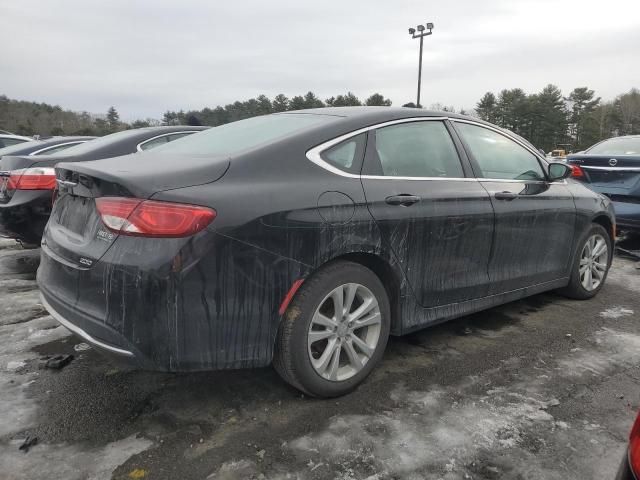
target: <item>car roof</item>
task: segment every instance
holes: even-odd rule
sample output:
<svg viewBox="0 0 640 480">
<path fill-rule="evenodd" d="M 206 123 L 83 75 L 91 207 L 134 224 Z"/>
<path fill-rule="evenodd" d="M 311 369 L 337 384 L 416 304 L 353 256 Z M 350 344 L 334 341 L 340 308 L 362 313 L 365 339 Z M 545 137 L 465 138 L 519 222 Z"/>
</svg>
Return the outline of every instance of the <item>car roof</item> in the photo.
<svg viewBox="0 0 640 480">
<path fill-rule="evenodd" d="M 350 118 L 373 118 L 378 117 L 381 121 L 394 118 L 408 118 L 420 116 L 429 117 L 443 117 L 479 120 L 479 119 L 451 112 L 447 112 L 406 107 L 368 106 L 352 106 L 348 107 L 328 107 L 290 111 L 280 113 L 282 114 L 308 114 L 327 115 Z"/>
</svg>

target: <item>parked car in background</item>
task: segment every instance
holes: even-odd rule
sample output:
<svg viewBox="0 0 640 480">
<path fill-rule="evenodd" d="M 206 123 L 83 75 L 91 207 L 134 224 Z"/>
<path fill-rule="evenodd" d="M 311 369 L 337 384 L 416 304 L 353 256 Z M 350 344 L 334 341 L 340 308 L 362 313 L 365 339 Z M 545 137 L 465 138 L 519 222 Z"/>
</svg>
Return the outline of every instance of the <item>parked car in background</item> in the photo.
<svg viewBox="0 0 640 480">
<path fill-rule="evenodd" d="M 10 134 L 0 134 L 0 148 L 2 148 L 14 145 L 25 142 L 33 141 L 33 138 L 22 136 Z"/>
<path fill-rule="evenodd" d="M 174 126 L 165 127 L 151 127 L 122 131 L 83 143 L 51 155 L 4 155 L 0 161 L 0 236 L 14 238 L 26 244 L 39 244 L 46 223 L 51 211 L 53 193 L 56 187 L 54 166 L 61 161 L 70 162 L 89 161 L 129 154 L 149 149 L 206 129 L 206 127 Z"/>
<path fill-rule="evenodd" d="M 222 369 L 273 365 L 287 382 L 312 396 L 329 397 L 348 393 L 366 378 L 382 357 L 389 334 L 402 335 L 439 322 L 555 288 L 578 300 L 593 297 L 603 287 L 613 254 L 614 216 L 609 200 L 577 183 L 564 180 L 572 171 L 565 163 L 548 163 L 532 145 L 481 120 L 451 113 L 388 107 L 322 108 L 262 116 L 220 126 L 148 152 L 93 162 L 59 163 L 56 169 L 60 190 L 42 240 L 41 261 L 37 278 L 43 305 L 65 327 L 103 351 L 144 368 L 171 371 Z"/>
<path fill-rule="evenodd" d="M 628 447 L 625 453 L 615 480 L 637 480 L 640 476 L 640 413 L 639 413 L 632 428 L 630 433 Z"/>
<path fill-rule="evenodd" d="M 616 137 L 603 141 L 591 147 L 580 154 L 572 154 L 567 157 L 567 163 L 573 167 L 573 178 L 582 182 L 590 188 L 609 197 L 613 202 L 618 227 L 624 230 L 640 232 L 640 135 Z"/>
<path fill-rule="evenodd" d="M 74 136 L 64 137 L 61 136 L 48 138 L 44 140 L 32 140 L 28 142 L 24 142 L 9 146 L 0 149 L 0 160 L 4 155 L 21 156 L 27 155 L 31 156 L 40 155 L 49 155 L 56 154 L 70 147 L 84 143 L 97 137 L 91 136 Z"/>
</svg>

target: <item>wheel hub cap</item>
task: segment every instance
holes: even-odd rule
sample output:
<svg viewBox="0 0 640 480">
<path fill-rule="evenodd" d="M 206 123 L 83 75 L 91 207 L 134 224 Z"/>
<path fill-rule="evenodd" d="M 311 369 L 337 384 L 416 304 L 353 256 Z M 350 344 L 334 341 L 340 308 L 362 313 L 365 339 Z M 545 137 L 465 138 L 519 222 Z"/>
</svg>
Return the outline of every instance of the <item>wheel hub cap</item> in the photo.
<svg viewBox="0 0 640 480">
<path fill-rule="evenodd" d="M 360 284 L 348 283 L 335 288 L 321 301 L 311 321 L 308 333 L 308 352 L 311 363 L 316 373 L 327 380 L 342 381 L 349 379 L 361 371 L 376 350 L 380 336 L 381 326 L 381 316 L 378 301 L 368 288 Z"/>
<path fill-rule="evenodd" d="M 599 234 L 595 234 L 588 238 L 582 250 L 580 260 L 579 269 L 580 281 L 585 290 L 592 291 L 598 288 L 602 282 L 606 273 L 608 266 L 608 250 L 607 243 L 603 236 Z"/>
</svg>

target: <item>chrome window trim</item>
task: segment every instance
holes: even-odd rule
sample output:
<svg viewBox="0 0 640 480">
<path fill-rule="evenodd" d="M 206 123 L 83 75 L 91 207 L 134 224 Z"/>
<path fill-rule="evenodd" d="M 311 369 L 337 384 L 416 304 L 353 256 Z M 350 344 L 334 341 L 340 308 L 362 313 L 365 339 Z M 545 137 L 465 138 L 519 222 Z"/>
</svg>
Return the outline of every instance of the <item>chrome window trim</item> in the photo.
<svg viewBox="0 0 640 480">
<path fill-rule="evenodd" d="M 177 134 L 191 134 L 196 133 L 203 130 L 188 131 L 190 130 L 180 130 L 182 131 L 177 131 L 161 134 L 148 139 L 141 142 L 136 146 L 136 151 L 140 152 L 143 151 L 142 146 L 143 145 L 154 140 L 159 138 Z M 166 142 L 169 143 L 171 142 Z"/>
<path fill-rule="evenodd" d="M 588 166 L 579 164 L 575 164 L 582 169 L 601 170 L 614 172 L 631 171 L 635 172 L 636 171 L 640 172 L 640 167 L 608 167 Z M 568 165 L 573 165 L 572 163 Z"/>
<path fill-rule="evenodd" d="M 64 318 L 49 304 L 41 293 L 40 298 L 42 304 L 51 316 L 66 328 L 85 340 L 101 348 L 123 355 L 130 356 L 134 356 L 134 354 L 130 351 L 122 349 L 109 345 L 98 340 L 93 337 L 81 328 L 75 325 Z"/>
<path fill-rule="evenodd" d="M 29 154 L 29 156 L 32 156 L 37 155 L 48 150 L 55 149 L 62 146 L 69 145 L 76 145 L 84 143 L 85 143 L 89 140 L 83 140 L 79 141 L 72 141 L 58 144 L 42 148 Z"/>
<path fill-rule="evenodd" d="M 422 121 L 443 121 L 448 120 L 454 122 L 462 122 L 489 129 L 508 138 L 524 148 L 528 151 L 533 154 L 535 158 L 543 160 L 548 163 L 545 159 L 542 159 L 539 153 L 517 139 L 513 137 L 503 130 L 470 120 L 446 117 L 412 117 L 408 118 L 389 121 L 376 124 L 353 131 L 330 140 L 310 149 L 306 153 L 307 159 L 324 169 L 339 176 L 356 179 L 389 180 L 443 181 L 484 181 L 504 183 L 562 183 L 567 184 L 566 179 L 562 182 L 553 182 L 546 180 L 531 180 L 499 179 L 480 177 L 412 177 L 392 176 L 360 175 L 346 172 L 328 163 L 321 158 L 321 153 L 326 150 L 348 139 L 366 132 L 392 125 Z"/>
<path fill-rule="evenodd" d="M 476 178 L 466 177 L 414 177 L 392 176 L 362 175 L 346 172 L 328 163 L 321 158 L 321 153 L 326 150 L 344 141 L 361 134 L 373 130 L 399 124 L 426 121 L 445 121 L 449 117 L 412 117 L 402 119 L 387 121 L 362 128 L 348 133 L 327 141 L 319 145 L 308 150 L 306 154 L 307 159 L 324 169 L 337 175 L 349 178 L 360 179 L 387 180 L 405 180 L 428 181 L 476 181 Z"/>
</svg>

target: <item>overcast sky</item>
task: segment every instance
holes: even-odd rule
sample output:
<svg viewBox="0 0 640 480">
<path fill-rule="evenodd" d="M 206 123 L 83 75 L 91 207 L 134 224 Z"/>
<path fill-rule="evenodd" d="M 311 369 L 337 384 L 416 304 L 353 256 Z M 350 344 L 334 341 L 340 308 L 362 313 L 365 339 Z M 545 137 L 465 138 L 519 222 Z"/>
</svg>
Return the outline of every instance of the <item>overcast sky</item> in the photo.
<svg viewBox="0 0 640 480">
<path fill-rule="evenodd" d="M 0 4 L 0 40 L 3 54 L 0 63 L 0 93 L 13 98 L 58 104 L 65 108 L 101 113 L 114 104 L 124 120 L 147 117 L 160 118 L 165 110 L 200 109 L 254 97 L 262 93 L 272 97 L 281 92 L 291 96 L 311 90 L 323 98 L 351 91 L 362 99 L 378 91 L 399 105 L 415 100 L 419 41 L 410 39 L 406 28 L 430 21 L 435 24 L 433 35 L 425 39 L 422 105 L 437 103 L 471 109 L 484 92 L 519 87 L 534 93 L 549 83 L 557 84 L 566 95 L 575 86 L 587 86 L 607 100 L 640 84 L 640 0 L 453 0 L 445 1 L 407 0 L 325 0 L 318 2 L 272 0 L 196 1 L 157 0 L 149 1 L 113 0 L 2 0 Z"/>
</svg>

